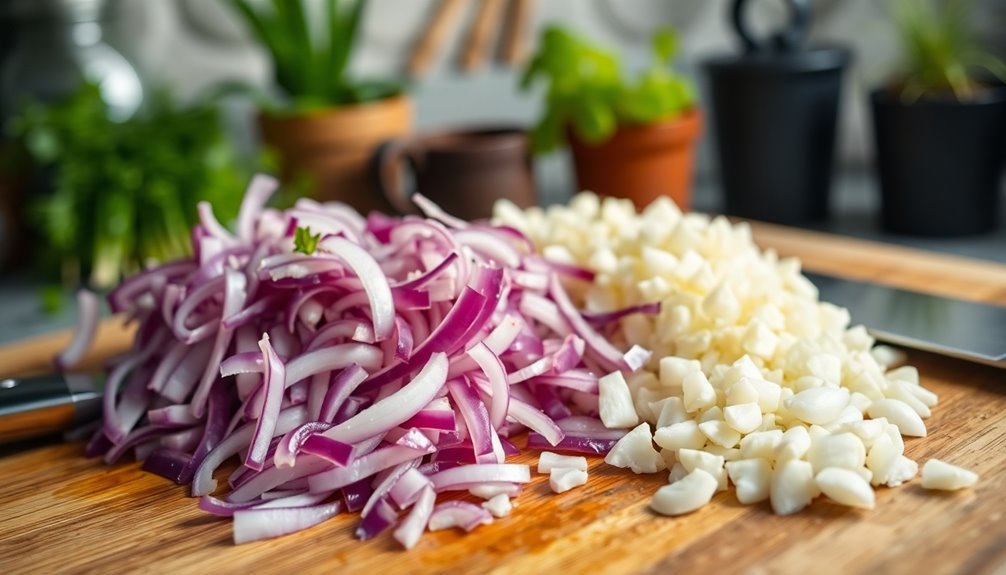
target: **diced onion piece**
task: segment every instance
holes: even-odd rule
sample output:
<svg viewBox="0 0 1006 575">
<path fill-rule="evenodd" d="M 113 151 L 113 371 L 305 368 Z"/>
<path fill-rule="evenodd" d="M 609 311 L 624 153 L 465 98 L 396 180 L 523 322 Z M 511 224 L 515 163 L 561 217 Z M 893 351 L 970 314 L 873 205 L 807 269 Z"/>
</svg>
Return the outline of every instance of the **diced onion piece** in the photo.
<svg viewBox="0 0 1006 575">
<path fill-rule="evenodd" d="M 856 471 L 845 468 L 835 467 L 826 467 L 817 473 L 815 480 L 818 487 L 823 494 L 834 501 L 843 505 L 867 509 L 873 509 L 875 505 L 875 494 L 868 481 Z"/>
<path fill-rule="evenodd" d="M 509 497 L 503 493 L 498 493 L 482 503 L 482 507 L 491 513 L 495 518 L 501 518 L 509 515 L 513 507 Z"/>
<path fill-rule="evenodd" d="M 666 468 L 666 464 L 662 456 L 653 446 L 653 440 L 648 423 L 641 423 L 618 441 L 605 457 L 605 462 L 616 467 L 628 467 L 635 473 L 653 473 Z"/>
<path fill-rule="evenodd" d="M 588 467 L 586 458 L 581 456 L 568 456 L 545 451 L 540 453 L 537 468 L 538 473 L 550 473 L 552 469 L 559 468 L 579 469 L 587 472 Z"/>
<path fill-rule="evenodd" d="M 612 372 L 600 378 L 598 382 L 599 390 L 599 402 L 600 418 L 607 428 L 624 428 L 636 426 L 640 421 L 634 407 L 628 386 L 621 372 Z"/>
<path fill-rule="evenodd" d="M 778 515 L 789 515 L 797 512 L 807 506 L 818 493 L 812 466 L 809 462 L 795 459 L 783 461 L 775 470 L 772 477 L 770 492 L 770 498 L 773 511 Z"/>
<path fill-rule="evenodd" d="M 584 469 L 572 468 L 555 467 L 550 470 L 549 485 L 553 492 L 558 493 L 563 493 L 575 487 L 580 486 L 586 483 L 588 478 L 588 474 Z"/>
<path fill-rule="evenodd" d="M 658 489 L 651 500 L 649 507 L 659 514 L 673 516 L 680 515 L 696 511 L 710 502 L 717 489 L 717 479 L 702 469 L 696 469 L 681 479 Z"/>
<path fill-rule="evenodd" d="M 896 425 L 903 436 L 926 437 L 927 432 L 925 424 L 920 416 L 906 404 L 896 399 L 885 398 L 872 402 L 866 413 L 872 418 L 885 418 L 892 424 Z"/>
<path fill-rule="evenodd" d="M 923 465 L 921 476 L 922 486 L 927 489 L 944 490 L 957 490 L 972 487 L 978 482 L 978 475 L 974 472 L 945 462 L 938 459 L 930 459 Z"/>
</svg>

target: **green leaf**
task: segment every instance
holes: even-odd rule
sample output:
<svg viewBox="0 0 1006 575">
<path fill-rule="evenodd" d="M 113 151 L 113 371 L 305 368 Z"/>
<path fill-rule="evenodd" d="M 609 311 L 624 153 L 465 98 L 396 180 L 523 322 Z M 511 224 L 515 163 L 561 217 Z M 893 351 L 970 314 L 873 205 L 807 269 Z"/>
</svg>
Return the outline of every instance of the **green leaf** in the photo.
<svg viewBox="0 0 1006 575">
<path fill-rule="evenodd" d="M 671 61 L 676 54 L 678 49 L 678 38 L 675 32 L 670 29 L 660 29 L 655 34 L 652 41 L 652 46 L 655 54 L 658 61 L 666 63 Z"/>
<path fill-rule="evenodd" d="M 295 231 L 294 240 L 294 251 L 308 255 L 312 255 L 316 249 L 321 237 L 320 233 L 312 235 L 309 227 L 300 227 L 298 226 Z"/>
<path fill-rule="evenodd" d="M 538 50 L 530 60 L 521 77 L 520 88 L 526 91 L 539 81 L 545 84 L 545 109 L 531 134 L 532 149 L 537 153 L 549 151 L 562 144 L 567 128 L 572 127 L 580 137 L 589 142 L 598 142 L 610 137 L 620 123 L 645 123 L 671 117 L 694 105 L 694 93 L 689 82 L 666 67 L 666 63 L 677 51 L 677 39 L 671 30 L 659 31 L 652 40 L 657 61 L 634 82 L 623 78 L 620 62 L 616 55 L 563 28 L 550 27 L 543 31 Z"/>
<path fill-rule="evenodd" d="M 959 0 L 936 2 L 929 0 L 899 0 L 894 7 L 900 34 L 904 61 L 901 76 L 898 80 L 904 99 L 914 100 L 928 92 L 952 92 L 960 99 L 970 98 L 977 92 L 979 82 L 976 76 L 979 70 L 993 71 L 1003 66 L 1002 62 L 979 44 L 975 31 L 971 29 L 971 8 L 974 4 L 969 0 Z"/>
</svg>

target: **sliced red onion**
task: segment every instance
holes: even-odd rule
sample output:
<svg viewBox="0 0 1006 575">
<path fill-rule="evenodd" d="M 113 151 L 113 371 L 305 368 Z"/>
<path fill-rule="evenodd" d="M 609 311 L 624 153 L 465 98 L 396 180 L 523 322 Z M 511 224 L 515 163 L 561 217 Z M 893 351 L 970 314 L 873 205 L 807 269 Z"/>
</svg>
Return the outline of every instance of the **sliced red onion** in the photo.
<svg viewBox="0 0 1006 575">
<path fill-rule="evenodd" d="M 529 383 L 544 385 L 549 385 L 571 389 L 591 394 L 597 394 L 598 390 L 598 381 L 596 376 L 587 372 L 580 370 L 569 370 L 559 375 L 544 375 L 532 378 Z"/>
<path fill-rule="evenodd" d="M 356 458 L 346 467 L 336 468 L 313 475 L 308 478 L 308 482 L 311 492 L 318 492 L 328 490 L 338 489 L 393 466 L 419 458 L 435 451 L 435 446 L 420 432 L 414 429 L 393 445 L 388 446 Z"/>
<path fill-rule="evenodd" d="M 600 439 L 588 437 L 579 437 L 567 435 L 557 443 L 553 444 L 542 435 L 533 432 L 528 435 L 528 441 L 527 445 L 529 449 L 543 450 L 600 455 L 605 455 L 617 443 L 618 439 Z"/>
<path fill-rule="evenodd" d="M 598 419 L 593 417 L 579 416 L 571 416 L 555 422 L 564 432 L 567 436 L 590 437 L 602 439 L 619 439 L 629 431 L 628 429 L 612 429 L 608 428 Z"/>
<path fill-rule="evenodd" d="M 233 516 L 242 540 L 266 536 L 252 528 L 271 506 L 290 529 L 311 524 L 316 517 L 302 510 L 320 507 L 338 490 L 348 510 L 363 510 L 358 534 L 366 539 L 398 523 L 394 536 L 410 547 L 428 525 L 439 491 L 490 488 L 515 496 L 530 477 L 526 466 L 507 466 L 504 459 L 521 451 L 507 438 L 531 428 L 530 446 L 600 451 L 625 431 L 597 429 L 597 373 L 606 373 L 613 364 L 628 370 L 649 360 L 644 349 L 616 350 L 596 331 L 628 313 L 654 311 L 651 307 L 585 316 L 576 309 L 558 280 L 592 280 L 592 272 L 534 256 L 532 243 L 516 229 L 456 220 L 421 198 L 425 212 L 447 224 L 419 217 L 361 216 L 344 206 L 303 199 L 286 212 L 263 207 L 275 183 L 263 178 L 253 182 L 239 213 L 235 235 L 223 228 L 205 204 L 192 236 L 194 257 L 143 272 L 109 294 L 110 305 L 140 321 L 133 350 L 112 362 L 103 428 L 88 445 L 88 454 L 105 453 L 110 461 L 133 449 L 148 469 L 182 483 L 191 482 L 193 495 L 208 495 L 216 486 L 212 474 L 228 459 L 242 462 L 228 479 L 229 494 L 202 502 L 210 511 Z M 440 520 L 470 528 L 484 511 L 449 504 L 441 509 Z M 308 226 L 323 237 L 314 255 L 292 252 L 296 227 Z M 414 507 L 399 520 L 396 510 Z"/>
<path fill-rule="evenodd" d="M 251 469 L 259 471 L 263 468 L 269 444 L 274 434 L 277 420 L 281 409 L 286 371 L 285 366 L 279 358 L 272 346 L 268 335 L 264 334 L 259 343 L 263 358 L 264 369 L 263 394 L 264 400 L 251 441 L 251 445 L 244 460 L 244 464 Z"/>
<path fill-rule="evenodd" d="M 305 478 L 309 476 L 320 472 L 332 466 L 330 462 L 305 454 L 295 466 L 291 467 L 278 468 L 273 466 L 265 467 L 263 471 L 257 473 L 253 471 L 248 479 L 236 487 L 227 497 L 228 501 L 237 502 L 250 501 L 261 497 L 262 494 L 277 488 L 288 489 L 298 489 L 307 487 Z"/>
<path fill-rule="evenodd" d="M 273 459 L 276 467 L 290 467 L 294 465 L 296 456 L 305 442 L 313 435 L 326 431 L 332 426 L 326 423 L 314 421 L 300 426 L 284 435 L 277 446 Z M 352 446 L 347 444 L 341 444 L 343 448 L 342 462 L 343 466 L 348 461 L 352 451 Z"/>
<path fill-rule="evenodd" d="M 477 343 L 468 350 L 467 354 L 479 367 L 486 376 L 490 384 L 490 395 L 491 399 L 489 413 L 489 418 L 493 428 L 498 428 L 504 424 L 509 405 L 510 389 L 503 363 L 490 349 L 485 343 Z"/>
<path fill-rule="evenodd" d="M 100 302 L 95 294 L 87 290 L 82 289 L 77 292 L 78 310 L 78 317 L 77 326 L 70 344 L 57 356 L 55 361 L 57 369 L 64 370 L 77 364 L 91 347 L 96 333 L 100 317 Z"/>
<path fill-rule="evenodd" d="M 197 208 L 201 225 L 203 229 L 208 235 L 208 237 L 217 239 L 227 245 L 235 241 L 230 232 L 223 226 L 219 223 L 214 214 L 212 206 L 209 202 L 203 201 L 198 203 Z"/>
<path fill-rule="evenodd" d="M 520 267 L 522 257 L 520 253 L 509 244 L 501 241 L 490 232 L 483 229 L 467 229 L 457 231 L 453 234 L 458 241 L 474 250 L 484 257 L 488 262 L 511 269 L 516 269 Z"/>
<path fill-rule="evenodd" d="M 446 382 L 448 364 L 446 356 L 442 353 L 434 353 L 421 371 L 407 384 L 394 394 L 366 409 L 357 415 L 325 432 L 325 437 L 351 443 L 373 436 L 382 431 L 399 425 L 417 413 L 433 399 Z"/>
<path fill-rule="evenodd" d="M 359 364 L 354 363 L 342 370 L 327 384 L 326 393 L 320 406 L 318 420 L 325 422 L 334 422 L 338 411 L 349 397 L 356 389 L 369 375 Z"/>
<path fill-rule="evenodd" d="M 235 511 L 233 515 L 234 521 L 234 543 L 238 544 L 276 537 L 299 531 L 318 524 L 340 513 L 342 506 L 340 501 L 316 506 L 273 509 L 251 509 Z"/>
<path fill-rule="evenodd" d="M 517 422 L 524 425 L 545 437 L 552 444 L 558 444 L 564 436 L 564 432 L 555 422 L 539 409 L 530 404 L 512 397 L 510 401 L 508 415 Z"/>
<path fill-rule="evenodd" d="M 435 531 L 455 527 L 459 527 L 469 532 L 480 525 L 493 523 L 493 517 L 487 510 L 468 502 L 460 501 L 450 501 L 437 505 L 428 519 L 428 527 L 430 531 Z"/>
<path fill-rule="evenodd" d="M 107 300 L 113 313 L 118 313 L 131 310 L 142 296 L 150 291 L 152 285 L 185 276 L 197 270 L 199 266 L 195 262 L 188 260 L 183 260 L 168 263 L 146 270 L 126 279 L 108 294 Z"/>
<path fill-rule="evenodd" d="M 256 174 L 250 183 L 240 206 L 237 219 L 237 234 L 240 241 L 251 242 L 256 239 L 255 232 L 257 221 L 266 203 L 279 186 L 278 182 L 275 178 L 262 174 Z"/>
<path fill-rule="evenodd" d="M 373 488 L 371 487 L 369 477 L 351 484 L 341 489 L 340 491 L 349 511 L 357 512 L 362 510 L 373 493 Z"/>
<path fill-rule="evenodd" d="M 378 340 L 390 337 L 393 329 L 394 315 L 394 306 L 390 287 L 378 263 L 360 246 L 340 237 L 331 237 L 324 240 L 319 244 L 319 248 L 333 254 L 344 262 L 361 281 L 368 297 L 373 318 L 375 334 Z"/>
<path fill-rule="evenodd" d="M 371 496 L 371 501 L 377 501 L 377 503 L 368 509 L 366 505 L 361 512 L 361 521 L 355 533 L 356 537 L 361 540 L 367 540 L 372 538 L 379 534 L 392 525 L 397 519 L 397 514 L 391 504 L 383 497 L 379 498 L 375 496 Z"/>
<path fill-rule="evenodd" d="M 485 461 L 486 456 L 494 456 L 492 442 L 489 416 L 486 407 L 470 384 L 463 380 L 454 379 L 447 382 L 447 387 L 454 404 L 464 419 L 472 444 L 475 461 Z"/>
<path fill-rule="evenodd" d="M 214 471 L 225 461 L 249 445 L 255 430 L 256 423 L 252 422 L 245 425 L 232 433 L 207 455 L 195 473 L 192 483 L 192 496 L 208 495 L 216 489 L 216 482 L 213 477 Z M 281 412 L 276 424 L 274 433 L 283 434 L 304 423 L 307 415 L 304 406 L 294 406 Z"/>
<path fill-rule="evenodd" d="M 530 483 L 530 471 L 528 466 L 523 464 L 474 464 L 453 467 L 435 472 L 429 477 L 437 493 L 452 490 L 466 490 L 475 485 L 488 482 L 495 483 Z"/>
<path fill-rule="evenodd" d="M 416 545 L 426 528 L 435 505 L 436 493 L 428 483 L 418 494 L 410 512 L 393 533 L 394 538 L 406 549 L 410 549 Z"/>
<path fill-rule="evenodd" d="M 421 472 L 415 468 L 410 468 L 402 474 L 390 489 L 389 494 L 393 501 L 397 504 L 400 509 L 404 509 L 412 505 L 420 495 L 423 489 L 428 487 L 432 489 L 432 482 Z"/>
<path fill-rule="evenodd" d="M 603 327 L 617 321 L 626 316 L 639 313 L 639 314 L 654 315 L 659 313 L 662 305 L 658 302 L 653 302 L 631 306 L 608 312 L 595 312 L 597 313 L 585 312 L 582 314 L 586 320 L 596 327 Z"/>
<path fill-rule="evenodd" d="M 316 433 L 305 437 L 300 448 L 305 452 L 326 460 L 343 467 L 347 466 L 351 460 L 353 452 L 353 446 L 324 436 Z M 328 424 L 323 424 L 326 429 L 332 426 Z M 290 466 L 293 464 L 291 459 Z"/>
<path fill-rule="evenodd" d="M 204 369 L 213 349 L 210 342 L 202 342 L 194 346 L 190 346 L 186 355 L 171 373 L 160 392 L 163 397 L 175 402 L 184 402 L 196 385 Z"/>
<path fill-rule="evenodd" d="M 180 484 L 184 472 L 191 466 L 191 458 L 186 454 L 178 450 L 163 447 L 152 452 L 144 461 L 142 468 L 146 471 L 151 472 L 171 480 Z M 199 434 L 196 432 L 194 441 L 198 441 Z M 164 444 L 164 437 L 161 437 L 161 444 Z"/>
<path fill-rule="evenodd" d="M 200 418 L 193 416 L 188 406 L 176 404 L 150 410 L 147 415 L 151 424 L 158 427 L 168 428 L 189 427 L 200 422 Z"/>
<path fill-rule="evenodd" d="M 591 327 L 574 306 L 559 281 L 558 276 L 553 275 L 550 280 L 550 287 L 549 292 L 561 312 L 576 334 L 580 336 L 586 343 L 587 348 L 591 350 L 602 367 L 609 371 L 613 371 L 625 369 L 633 371 L 623 358 L 621 353 L 599 333 Z"/>
<path fill-rule="evenodd" d="M 218 367 L 226 351 L 230 346 L 233 335 L 233 330 L 222 326 L 217 330 L 216 339 L 208 360 L 205 366 L 203 375 L 191 401 L 191 408 L 194 416 L 201 418 L 205 411 L 206 402 L 209 396 L 211 387 L 218 378 Z M 246 291 L 247 281 L 245 275 L 235 270 L 227 269 L 225 273 L 225 289 L 222 319 L 238 313 L 245 303 L 247 295 Z"/>
<path fill-rule="evenodd" d="M 445 212 L 436 204 L 420 194 L 417 193 L 412 195 L 412 200 L 421 211 L 428 217 L 441 222 L 449 227 L 457 229 L 464 229 L 468 227 L 468 223 Z"/>
</svg>

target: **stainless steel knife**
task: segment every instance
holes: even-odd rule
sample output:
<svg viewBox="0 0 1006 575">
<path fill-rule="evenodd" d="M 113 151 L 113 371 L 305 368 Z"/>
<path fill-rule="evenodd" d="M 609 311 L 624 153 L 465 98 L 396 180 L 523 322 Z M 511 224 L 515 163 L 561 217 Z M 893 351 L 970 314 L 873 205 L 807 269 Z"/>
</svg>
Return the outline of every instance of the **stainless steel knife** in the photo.
<svg viewBox="0 0 1006 575">
<path fill-rule="evenodd" d="M 55 374 L 32 378 L 0 378 L 0 444 L 60 432 L 97 419 L 101 411 L 104 376 L 84 374 Z"/>
<path fill-rule="evenodd" d="M 991 365 L 1006 368 L 1006 307 L 978 303 L 890 287 L 874 283 L 855 281 L 821 274 L 804 273 L 819 289 L 820 299 L 848 308 L 854 324 L 861 323 L 880 341 Z"/>
</svg>

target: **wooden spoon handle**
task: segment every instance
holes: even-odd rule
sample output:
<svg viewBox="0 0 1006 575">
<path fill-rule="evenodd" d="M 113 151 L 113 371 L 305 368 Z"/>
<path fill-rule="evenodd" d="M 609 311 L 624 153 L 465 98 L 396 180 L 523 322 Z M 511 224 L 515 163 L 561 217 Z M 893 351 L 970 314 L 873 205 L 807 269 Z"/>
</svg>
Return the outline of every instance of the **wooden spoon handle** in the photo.
<svg viewBox="0 0 1006 575">
<path fill-rule="evenodd" d="M 453 22 L 467 0 L 442 0 L 438 6 L 436 11 L 430 20 L 413 53 L 408 66 L 409 74 L 413 76 L 421 76 L 429 69 L 436 53 L 446 38 Z"/>
<path fill-rule="evenodd" d="M 528 29 L 534 5 L 534 0 L 512 0 L 504 40 L 502 58 L 505 63 L 511 66 L 517 66 L 523 63 L 527 54 L 527 47 Z"/>
<path fill-rule="evenodd" d="M 494 24 L 498 22 L 504 6 L 504 0 L 482 0 L 481 6 L 470 34 L 466 49 L 463 55 L 462 64 L 463 70 L 472 71 L 480 69 L 487 59 L 492 34 L 495 30 Z"/>
</svg>

